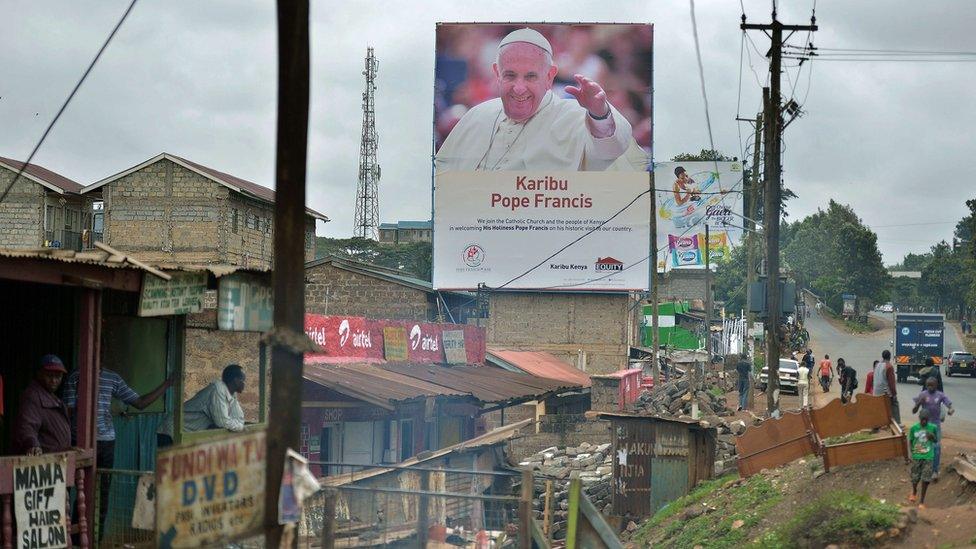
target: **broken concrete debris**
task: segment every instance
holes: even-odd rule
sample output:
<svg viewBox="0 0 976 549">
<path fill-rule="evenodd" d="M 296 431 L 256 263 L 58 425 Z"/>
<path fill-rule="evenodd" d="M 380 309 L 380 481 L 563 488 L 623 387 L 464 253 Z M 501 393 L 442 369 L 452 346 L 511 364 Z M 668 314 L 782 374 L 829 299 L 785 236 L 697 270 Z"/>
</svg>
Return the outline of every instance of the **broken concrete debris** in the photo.
<svg viewBox="0 0 976 549">
<path fill-rule="evenodd" d="M 577 472 L 581 481 L 583 494 L 605 515 L 609 515 L 611 508 L 612 457 L 609 443 L 594 445 L 584 442 L 578 446 L 563 448 L 551 447 L 533 455 L 518 464 L 519 466 L 532 468 L 535 474 L 533 509 L 535 518 L 542 523 L 545 506 L 546 480 L 553 480 L 552 497 L 550 504 L 550 522 L 554 539 L 565 539 L 569 504 L 569 483 L 572 473 Z"/>
<path fill-rule="evenodd" d="M 726 406 L 725 394 L 719 386 L 719 380 L 713 376 L 707 376 L 699 390 L 692 390 L 690 379 L 684 378 L 669 381 L 640 396 L 635 405 L 635 413 L 667 418 L 692 419 L 693 400 L 697 405 L 701 424 L 706 427 L 714 427 L 717 431 L 715 466 L 714 474 L 718 476 L 736 467 L 736 452 L 734 436 L 742 434 L 746 428 L 745 421 L 730 421 L 735 412 Z"/>
</svg>

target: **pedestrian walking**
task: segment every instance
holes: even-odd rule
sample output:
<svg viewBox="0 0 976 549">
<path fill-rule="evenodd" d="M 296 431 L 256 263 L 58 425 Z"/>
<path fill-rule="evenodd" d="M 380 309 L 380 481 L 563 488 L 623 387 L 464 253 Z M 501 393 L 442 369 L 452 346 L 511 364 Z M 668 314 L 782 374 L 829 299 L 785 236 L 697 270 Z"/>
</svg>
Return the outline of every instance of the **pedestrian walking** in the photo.
<svg viewBox="0 0 976 549">
<path fill-rule="evenodd" d="M 924 387 L 928 379 L 935 379 L 938 391 L 942 391 L 944 390 L 940 367 L 936 366 L 933 357 L 928 357 L 925 361 L 925 366 L 919 370 L 920 382 Z"/>
<path fill-rule="evenodd" d="M 909 429 L 909 443 L 911 447 L 912 461 L 910 473 L 912 486 L 912 493 L 909 497 L 910 502 L 918 502 L 920 509 L 925 509 L 924 502 L 928 486 L 932 479 L 933 471 L 932 466 L 935 452 L 934 447 L 939 439 L 937 430 L 929 421 L 929 413 L 927 409 L 922 409 L 919 414 L 919 421 Z M 916 488 L 921 481 L 921 492 Z"/>
<path fill-rule="evenodd" d="M 820 362 L 819 369 L 820 384 L 824 393 L 828 392 L 830 386 L 833 373 L 832 363 L 829 357 L 829 354 L 825 354 L 824 359 Z"/>
<path fill-rule="evenodd" d="M 801 402 L 801 407 L 807 407 L 809 403 L 810 375 L 810 370 L 807 366 L 805 361 L 800 363 L 798 370 L 797 388 Z"/>
<path fill-rule="evenodd" d="M 738 382 L 739 404 L 737 410 L 740 411 L 747 408 L 748 404 L 748 392 L 751 384 L 752 366 L 750 362 L 746 356 L 742 356 L 736 365 L 736 370 L 738 374 Z"/>
<path fill-rule="evenodd" d="M 941 424 L 943 419 L 943 405 L 945 405 L 948 414 L 952 415 L 954 410 L 951 400 L 938 388 L 936 381 L 932 376 L 926 380 L 926 386 L 914 400 L 913 414 L 921 409 L 928 412 L 929 423 L 934 426 L 938 440 L 935 443 L 934 454 L 932 466 L 932 476 L 933 482 L 937 481 L 940 467 L 941 455 Z"/>
<path fill-rule="evenodd" d="M 804 362 L 808 370 L 808 381 L 812 381 L 812 377 L 815 369 L 814 366 L 815 361 L 814 356 L 812 349 L 808 348 L 803 358 L 803 362 Z"/>
<path fill-rule="evenodd" d="M 853 367 L 849 366 L 843 358 L 838 358 L 839 381 L 841 388 L 841 401 L 845 404 L 850 401 L 858 384 L 856 371 Z"/>
<path fill-rule="evenodd" d="M 875 366 L 873 380 L 873 394 L 877 396 L 888 396 L 891 407 L 891 412 L 892 416 L 897 423 L 901 424 L 900 412 L 898 404 L 896 378 L 894 366 L 890 363 L 891 355 L 889 350 L 885 349 L 882 353 L 882 360 Z"/>
<path fill-rule="evenodd" d="M 877 365 L 879 361 L 874 359 L 871 369 L 867 373 L 866 377 L 865 392 L 867 394 L 873 394 L 873 386 L 874 370 Z"/>
</svg>

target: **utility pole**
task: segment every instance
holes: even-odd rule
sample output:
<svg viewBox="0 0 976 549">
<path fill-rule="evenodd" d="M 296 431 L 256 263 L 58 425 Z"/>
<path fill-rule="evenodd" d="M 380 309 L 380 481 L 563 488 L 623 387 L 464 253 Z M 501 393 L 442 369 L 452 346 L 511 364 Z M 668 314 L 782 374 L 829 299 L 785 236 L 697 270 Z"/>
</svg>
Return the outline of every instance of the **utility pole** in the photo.
<svg viewBox="0 0 976 549">
<path fill-rule="evenodd" d="M 748 230 L 746 235 L 747 249 L 746 298 L 747 308 L 747 336 L 752 343 L 752 338 L 749 334 L 753 328 L 756 314 L 750 311 L 752 300 L 752 286 L 756 281 L 757 277 L 756 268 L 756 243 L 755 239 L 757 227 L 755 222 L 757 215 L 757 207 L 760 184 L 759 168 L 760 164 L 761 138 L 763 129 L 762 120 L 762 113 L 758 113 L 754 122 L 755 128 L 753 159 L 751 174 L 749 201 L 747 205 L 747 218 L 744 225 Z M 749 383 L 748 405 L 750 410 L 754 407 L 754 391 L 753 384 Z M 754 360 L 754 356 L 750 356 L 750 360 Z"/>
<path fill-rule="evenodd" d="M 284 527 L 278 524 L 278 500 L 287 449 L 300 447 L 301 405 L 302 379 L 304 348 L 304 275 L 307 142 L 309 95 L 309 0 L 277 0 L 278 53 L 278 88 L 276 154 L 276 201 L 274 211 L 274 261 L 272 277 L 274 308 L 273 316 L 275 336 L 271 342 L 271 389 L 267 436 L 264 519 L 266 547 L 279 547 Z"/>
<path fill-rule="evenodd" d="M 659 342 L 659 288 L 657 272 L 657 234 L 656 211 L 657 207 L 654 172 L 652 168 L 649 172 L 650 190 L 650 222 L 649 263 L 649 288 L 651 292 L 652 320 L 651 326 L 652 334 L 652 371 L 654 387 L 660 387 Z"/>
<path fill-rule="evenodd" d="M 706 293 L 705 298 L 705 347 L 708 358 L 707 368 L 711 367 L 712 352 L 711 341 L 711 321 L 713 305 L 711 291 L 710 245 L 710 227 L 706 221 L 705 226 L 705 241 L 704 245 L 705 261 L 705 289 Z"/>
<path fill-rule="evenodd" d="M 765 363 L 768 369 L 767 398 L 767 410 L 770 415 L 778 414 L 779 402 L 778 366 L 780 357 L 779 332 L 781 301 L 779 282 L 779 235 L 781 210 L 781 135 L 783 128 L 781 100 L 781 67 L 784 30 L 792 33 L 800 31 L 815 32 L 817 28 L 815 17 L 811 17 L 811 25 L 785 25 L 778 20 L 774 9 L 770 24 L 747 24 L 744 13 L 740 27 L 743 31 L 758 30 L 769 33 L 771 44 L 769 52 L 770 62 L 770 89 L 764 88 L 764 102 L 763 132 L 765 148 L 764 176 L 765 182 L 763 225 L 766 243 L 767 279 L 767 315 L 765 329 L 767 347 Z"/>
</svg>

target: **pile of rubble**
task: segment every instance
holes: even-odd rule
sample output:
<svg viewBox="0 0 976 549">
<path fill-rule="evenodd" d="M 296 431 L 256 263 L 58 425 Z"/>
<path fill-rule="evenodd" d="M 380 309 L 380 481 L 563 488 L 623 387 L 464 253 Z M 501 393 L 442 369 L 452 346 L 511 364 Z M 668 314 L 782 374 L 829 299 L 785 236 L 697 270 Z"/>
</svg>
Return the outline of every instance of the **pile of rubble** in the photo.
<svg viewBox="0 0 976 549">
<path fill-rule="evenodd" d="M 725 394 L 719 386 L 719 379 L 710 374 L 702 383 L 699 390 L 692 391 L 690 380 L 686 377 L 677 379 L 664 383 L 650 391 L 643 393 L 635 404 L 635 413 L 667 418 L 692 419 L 693 408 L 697 405 L 700 422 L 703 426 L 716 428 L 717 434 L 715 464 L 715 474 L 720 475 L 736 467 L 736 452 L 734 436 L 742 434 L 746 428 L 745 421 L 730 421 L 735 412 L 727 406 Z"/>
<path fill-rule="evenodd" d="M 583 494 L 605 515 L 609 515 L 611 508 L 612 454 L 610 443 L 594 445 L 584 442 L 580 446 L 563 448 L 551 447 L 529 457 L 518 465 L 532 467 L 535 473 L 535 479 L 533 507 L 535 518 L 542 522 L 545 507 L 546 481 L 553 481 L 552 498 L 550 504 L 550 522 L 554 539 L 564 539 L 566 534 L 566 525 L 569 506 L 569 482 L 572 474 L 577 471 L 582 484 Z"/>
</svg>

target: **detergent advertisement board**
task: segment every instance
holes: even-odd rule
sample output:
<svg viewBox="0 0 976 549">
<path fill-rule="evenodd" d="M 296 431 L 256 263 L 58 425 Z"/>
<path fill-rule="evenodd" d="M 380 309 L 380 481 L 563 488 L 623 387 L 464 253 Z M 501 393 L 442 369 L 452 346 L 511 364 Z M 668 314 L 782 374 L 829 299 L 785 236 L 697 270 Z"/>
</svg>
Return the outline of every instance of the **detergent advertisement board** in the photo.
<svg viewBox="0 0 976 549">
<path fill-rule="evenodd" d="M 713 264 L 730 256 L 732 249 L 740 244 L 743 238 L 743 170 L 741 162 L 682 161 L 656 163 L 654 169 L 655 179 L 658 259 L 657 268 L 659 272 L 676 268 L 704 268 L 706 248 Z"/>
</svg>

